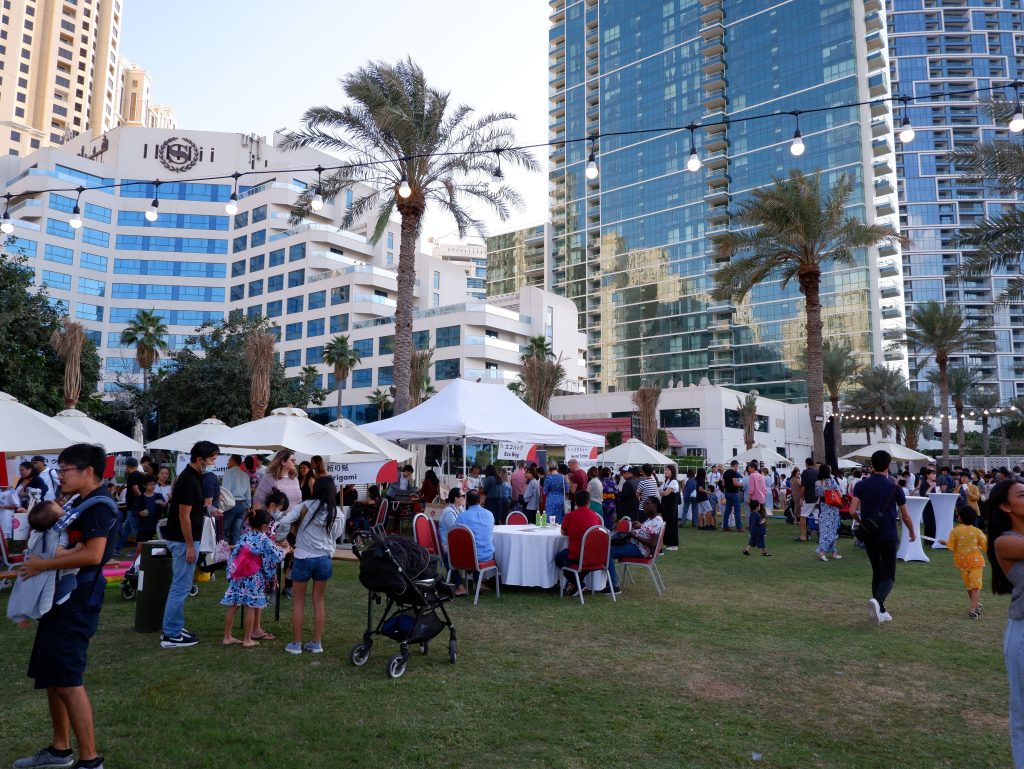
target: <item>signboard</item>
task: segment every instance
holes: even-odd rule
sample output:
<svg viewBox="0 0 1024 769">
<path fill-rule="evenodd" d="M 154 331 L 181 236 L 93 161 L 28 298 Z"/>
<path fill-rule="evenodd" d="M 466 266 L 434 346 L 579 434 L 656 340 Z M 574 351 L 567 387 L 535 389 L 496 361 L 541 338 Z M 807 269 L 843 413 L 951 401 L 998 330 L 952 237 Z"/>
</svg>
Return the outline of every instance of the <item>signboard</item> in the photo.
<svg viewBox="0 0 1024 769">
<path fill-rule="evenodd" d="M 536 462 L 537 452 L 537 445 L 526 442 L 500 442 L 498 450 L 497 460 L 502 461 L 514 461 L 523 460 L 532 462 Z"/>
<path fill-rule="evenodd" d="M 227 464 L 229 456 L 228 454 L 218 454 L 213 467 L 213 471 L 217 476 L 219 480 L 222 480 L 227 468 Z M 189 452 L 178 452 L 177 455 L 175 478 L 181 473 L 188 464 L 189 460 Z"/>
<path fill-rule="evenodd" d="M 584 463 L 593 461 L 601 452 L 600 447 L 578 446 L 571 446 L 567 445 L 565 448 L 565 461 L 567 462 L 573 459 Z"/>
<path fill-rule="evenodd" d="M 339 490 L 345 485 L 352 484 L 376 484 L 397 482 L 398 478 L 398 463 L 392 459 L 382 462 L 338 463 L 329 461 L 325 463 L 327 471 L 334 479 L 335 483 Z"/>
</svg>

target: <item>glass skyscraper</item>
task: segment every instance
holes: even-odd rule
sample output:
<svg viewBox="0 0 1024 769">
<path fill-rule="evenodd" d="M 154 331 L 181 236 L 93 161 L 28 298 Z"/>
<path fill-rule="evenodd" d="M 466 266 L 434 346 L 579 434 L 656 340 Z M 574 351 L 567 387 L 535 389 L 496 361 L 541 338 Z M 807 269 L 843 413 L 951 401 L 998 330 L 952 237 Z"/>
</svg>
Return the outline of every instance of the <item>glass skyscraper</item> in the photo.
<svg viewBox="0 0 1024 769">
<path fill-rule="evenodd" d="M 894 95 L 916 97 L 908 111 L 917 134 L 912 142 L 897 147 L 901 222 L 907 238 L 902 261 L 908 313 L 914 305 L 931 300 L 960 305 L 965 317 L 994 319 L 996 350 L 966 357 L 971 368 L 981 373 L 985 382 L 997 383 L 1001 400 L 1024 396 L 1024 333 L 1020 305 L 991 309 L 1010 276 L 998 273 L 980 280 L 960 281 L 955 275 L 963 254 L 954 241 L 960 230 L 1019 202 L 995 196 L 996 191 L 963 179 L 949 158 L 949 153 L 959 147 L 1008 136 L 1006 126 L 995 125 L 979 101 L 989 97 L 989 93 L 962 93 L 979 88 L 995 88 L 991 95 L 1012 98 L 1012 90 L 1000 87 L 1024 76 L 1024 51 L 1020 32 L 1024 29 L 1024 11 L 1019 0 L 966 0 L 938 2 L 931 0 L 894 0 L 888 16 Z M 912 385 L 921 390 L 931 387 L 926 377 L 932 365 L 912 374 Z M 911 373 L 923 357 L 914 349 L 909 351 Z"/>
<path fill-rule="evenodd" d="M 869 222 L 897 222 L 891 109 L 885 104 L 801 114 L 798 122 L 808 149 L 800 158 L 789 153 L 797 118 L 789 115 L 740 123 L 738 119 L 765 113 L 785 113 L 867 100 L 890 95 L 884 6 L 880 0 L 786 0 L 769 4 L 756 0 L 553 0 L 550 33 L 550 139 L 568 141 L 552 149 L 552 260 L 555 287 L 575 302 L 588 344 L 590 393 L 632 389 L 649 380 L 663 385 L 696 383 L 706 376 L 712 383 L 757 389 L 765 396 L 796 401 L 805 397 L 801 357 L 804 346 L 804 303 L 795 283 L 784 288 L 776 282 L 761 284 L 741 303 L 713 302 L 713 238 L 731 227 L 738 204 L 753 190 L 797 168 L 809 173 L 820 169 L 825 186 L 845 173 L 855 183 L 849 213 Z M 847 337 L 865 361 L 901 363 L 903 355 L 883 352 L 885 327 L 901 319 L 902 283 L 897 246 L 860 253 L 856 267 L 827 270 L 821 283 L 826 338 Z M 692 135 L 705 165 L 696 173 L 686 171 L 691 123 L 702 125 Z M 596 179 L 587 179 L 584 166 L 593 147 L 601 172 Z"/>
</svg>

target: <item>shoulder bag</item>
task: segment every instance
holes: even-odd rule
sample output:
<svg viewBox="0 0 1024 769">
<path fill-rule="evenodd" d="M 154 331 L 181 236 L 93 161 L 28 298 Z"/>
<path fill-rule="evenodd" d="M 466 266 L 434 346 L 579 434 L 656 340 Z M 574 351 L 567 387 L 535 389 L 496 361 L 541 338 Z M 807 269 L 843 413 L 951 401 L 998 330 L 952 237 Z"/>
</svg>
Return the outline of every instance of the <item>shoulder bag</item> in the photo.
<svg viewBox="0 0 1024 769">
<path fill-rule="evenodd" d="M 889 505 L 893 501 L 896 491 L 899 487 L 896 483 L 892 483 L 892 489 L 887 500 L 878 513 L 870 516 L 866 516 L 862 513 L 860 522 L 853 532 L 854 536 L 861 542 L 865 544 L 873 540 L 878 536 L 881 526 L 881 519 Z"/>
</svg>

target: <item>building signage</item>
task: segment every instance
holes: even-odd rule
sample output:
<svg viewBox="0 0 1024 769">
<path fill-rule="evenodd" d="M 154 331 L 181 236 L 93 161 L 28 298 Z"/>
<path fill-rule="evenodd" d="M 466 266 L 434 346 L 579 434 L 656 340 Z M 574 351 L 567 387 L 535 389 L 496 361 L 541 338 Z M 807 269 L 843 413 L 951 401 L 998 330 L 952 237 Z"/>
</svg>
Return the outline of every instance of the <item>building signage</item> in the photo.
<svg viewBox="0 0 1024 769">
<path fill-rule="evenodd" d="M 193 168 L 199 161 L 200 151 L 195 143 L 184 137 L 173 137 L 156 146 L 156 156 L 163 166 L 170 171 L 177 173 L 185 172 Z"/>
</svg>

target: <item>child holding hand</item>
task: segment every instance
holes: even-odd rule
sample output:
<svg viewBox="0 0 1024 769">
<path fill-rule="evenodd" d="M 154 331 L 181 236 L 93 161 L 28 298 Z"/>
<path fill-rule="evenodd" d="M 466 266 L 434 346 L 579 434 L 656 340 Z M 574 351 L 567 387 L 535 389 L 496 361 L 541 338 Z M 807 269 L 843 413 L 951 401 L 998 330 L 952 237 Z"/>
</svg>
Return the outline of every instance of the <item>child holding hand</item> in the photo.
<svg viewBox="0 0 1024 769">
<path fill-rule="evenodd" d="M 750 513 L 748 518 L 749 536 L 748 543 L 742 552 L 745 555 L 749 555 L 752 547 L 759 548 L 762 552 L 762 556 L 769 556 L 766 545 L 766 533 L 767 529 L 766 520 L 766 512 L 763 506 L 752 498 L 749 502 L 750 508 Z"/>
<path fill-rule="evenodd" d="M 963 582 L 968 592 L 970 603 L 969 617 L 976 620 L 981 614 L 980 590 L 982 585 L 985 562 L 984 554 L 987 548 L 987 536 L 975 526 L 977 515 L 973 508 L 966 506 L 960 508 L 959 514 L 961 523 L 955 527 L 950 534 L 948 540 L 940 540 L 940 544 L 946 545 L 954 554 L 954 564 L 960 571 Z"/>
<path fill-rule="evenodd" d="M 259 645 L 259 641 L 253 638 L 254 628 L 260 627 L 260 616 L 267 603 L 267 585 L 275 576 L 277 566 L 291 547 L 286 543 L 279 547 L 274 544 L 269 536 L 271 516 L 265 509 L 251 511 L 248 521 L 248 528 L 241 536 L 232 553 L 228 568 L 229 585 L 221 604 L 228 607 L 225 618 L 223 646 L 239 644 L 247 648 Z M 244 637 L 241 641 L 233 636 L 234 617 L 239 606 L 245 606 L 251 609 L 244 617 Z"/>
</svg>

